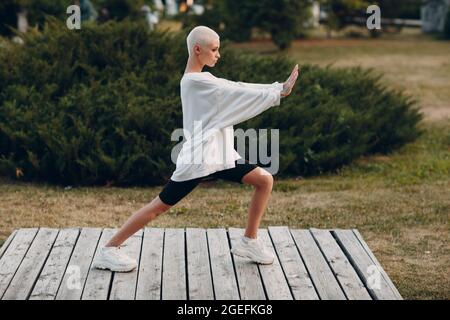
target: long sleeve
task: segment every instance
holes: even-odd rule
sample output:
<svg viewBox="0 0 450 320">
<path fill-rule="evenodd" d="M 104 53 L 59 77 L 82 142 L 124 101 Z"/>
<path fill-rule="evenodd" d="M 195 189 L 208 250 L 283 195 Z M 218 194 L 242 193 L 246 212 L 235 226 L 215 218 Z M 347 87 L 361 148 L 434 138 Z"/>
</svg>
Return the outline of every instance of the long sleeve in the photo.
<svg viewBox="0 0 450 320">
<path fill-rule="evenodd" d="M 183 130 L 191 133 L 191 137 L 184 142 L 176 160 L 176 169 L 170 178 L 174 181 L 185 181 L 205 176 L 217 171 L 229 169 L 235 167 L 235 161 L 242 158 L 234 148 L 234 132 L 232 126 L 256 116 L 271 107 L 280 104 L 281 84 L 264 85 L 240 84 L 215 77 L 208 72 L 186 73 L 180 81 L 180 91 L 183 113 Z"/>
<path fill-rule="evenodd" d="M 238 124 L 254 117 L 271 107 L 280 105 L 280 94 L 281 90 L 278 85 L 269 85 L 263 88 L 253 86 L 237 85 L 227 82 L 222 82 L 217 91 L 217 99 L 218 99 L 216 116 L 214 117 L 215 127 L 222 128 Z"/>
<path fill-rule="evenodd" d="M 232 86 L 237 86 L 251 88 L 258 89 L 262 89 L 275 88 L 279 90 L 283 90 L 283 84 L 278 82 L 275 82 L 271 84 L 270 84 L 250 83 L 237 81 L 233 81 L 221 78 L 221 80 L 223 80 L 227 83 Z"/>
</svg>

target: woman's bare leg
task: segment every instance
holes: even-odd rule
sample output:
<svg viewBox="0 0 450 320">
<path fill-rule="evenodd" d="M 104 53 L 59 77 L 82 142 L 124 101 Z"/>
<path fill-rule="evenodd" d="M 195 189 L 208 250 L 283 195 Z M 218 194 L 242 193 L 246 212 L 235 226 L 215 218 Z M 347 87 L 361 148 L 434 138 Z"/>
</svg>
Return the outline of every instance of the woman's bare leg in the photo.
<svg viewBox="0 0 450 320">
<path fill-rule="evenodd" d="M 105 246 L 108 247 L 112 246 L 116 247 L 119 246 L 127 239 L 151 221 L 161 214 L 165 212 L 171 208 L 171 206 L 164 203 L 160 200 L 159 196 L 156 196 L 151 202 L 134 213 L 119 230 L 109 241 Z"/>
<path fill-rule="evenodd" d="M 257 233 L 264 211 L 267 206 L 268 201 L 270 197 L 273 185 L 273 178 L 271 174 L 265 170 L 261 168 L 257 168 L 248 173 L 242 178 L 242 182 L 244 183 L 253 185 L 255 188 L 251 201 L 248 212 L 248 216 L 247 227 L 245 231 L 245 236 L 253 239 L 257 238 Z"/>
<path fill-rule="evenodd" d="M 253 185 L 255 188 L 248 211 L 248 218 L 247 227 L 244 235 L 251 238 L 256 238 L 260 223 L 272 191 L 273 181 L 272 175 L 262 168 L 257 168 L 246 174 L 242 180 L 243 183 Z M 143 207 L 133 214 L 119 230 L 109 241 L 105 246 L 119 246 L 131 236 L 161 214 L 168 210 L 173 206 L 163 203 L 157 195 L 150 203 Z"/>
</svg>

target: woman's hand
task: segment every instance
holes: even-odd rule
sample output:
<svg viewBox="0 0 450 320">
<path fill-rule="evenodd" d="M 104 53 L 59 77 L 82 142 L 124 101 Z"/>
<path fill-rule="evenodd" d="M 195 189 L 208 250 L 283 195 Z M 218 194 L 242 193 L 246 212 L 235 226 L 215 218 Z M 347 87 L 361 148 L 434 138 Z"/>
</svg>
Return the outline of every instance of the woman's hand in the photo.
<svg viewBox="0 0 450 320">
<path fill-rule="evenodd" d="M 285 97 L 289 95 L 290 95 L 291 92 L 293 87 L 294 86 L 298 76 L 299 71 L 298 70 L 298 64 L 297 64 L 292 71 L 291 74 L 287 80 L 283 84 L 283 89 L 281 92 L 281 97 Z"/>
</svg>

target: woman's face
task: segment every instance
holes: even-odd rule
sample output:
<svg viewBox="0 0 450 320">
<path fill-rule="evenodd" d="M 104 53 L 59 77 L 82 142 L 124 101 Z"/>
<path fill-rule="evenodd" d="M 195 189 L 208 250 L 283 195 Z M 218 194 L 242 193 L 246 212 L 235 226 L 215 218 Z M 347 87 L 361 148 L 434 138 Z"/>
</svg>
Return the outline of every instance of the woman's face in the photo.
<svg viewBox="0 0 450 320">
<path fill-rule="evenodd" d="M 211 41 L 206 45 L 205 46 L 200 48 L 200 45 L 199 47 L 200 53 L 198 57 L 201 63 L 208 66 L 209 67 L 214 67 L 220 57 L 219 49 L 220 47 L 220 41 L 217 39 Z"/>
</svg>

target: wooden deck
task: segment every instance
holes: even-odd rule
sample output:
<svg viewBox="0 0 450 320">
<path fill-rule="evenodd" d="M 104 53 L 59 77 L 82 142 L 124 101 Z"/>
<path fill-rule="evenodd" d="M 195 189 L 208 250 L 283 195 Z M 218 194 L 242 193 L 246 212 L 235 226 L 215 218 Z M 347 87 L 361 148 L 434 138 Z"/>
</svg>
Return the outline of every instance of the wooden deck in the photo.
<svg viewBox="0 0 450 320">
<path fill-rule="evenodd" d="M 259 231 L 259 236 L 272 251 L 276 252 L 277 258 L 273 265 L 257 265 L 247 260 L 230 254 L 229 248 L 243 233 L 243 229 L 173 229 L 145 228 L 126 241 L 122 247 L 126 253 L 139 259 L 139 267 L 131 273 L 116 273 L 91 268 L 91 262 L 97 251 L 114 233 L 114 229 L 84 228 L 64 229 L 32 228 L 15 230 L 0 249 L 0 298 L 4 300 L 11 299 L 56 299 L 60 300 L 87 299 L 120 299 L 207 300 L 211 299 L 224 300 L 251 300 L 356 299 L 403 299 L 357 230 L 323 230 L 319 229 L 301 230 L 284 227 L 270 227 Z"/>
</svg>

